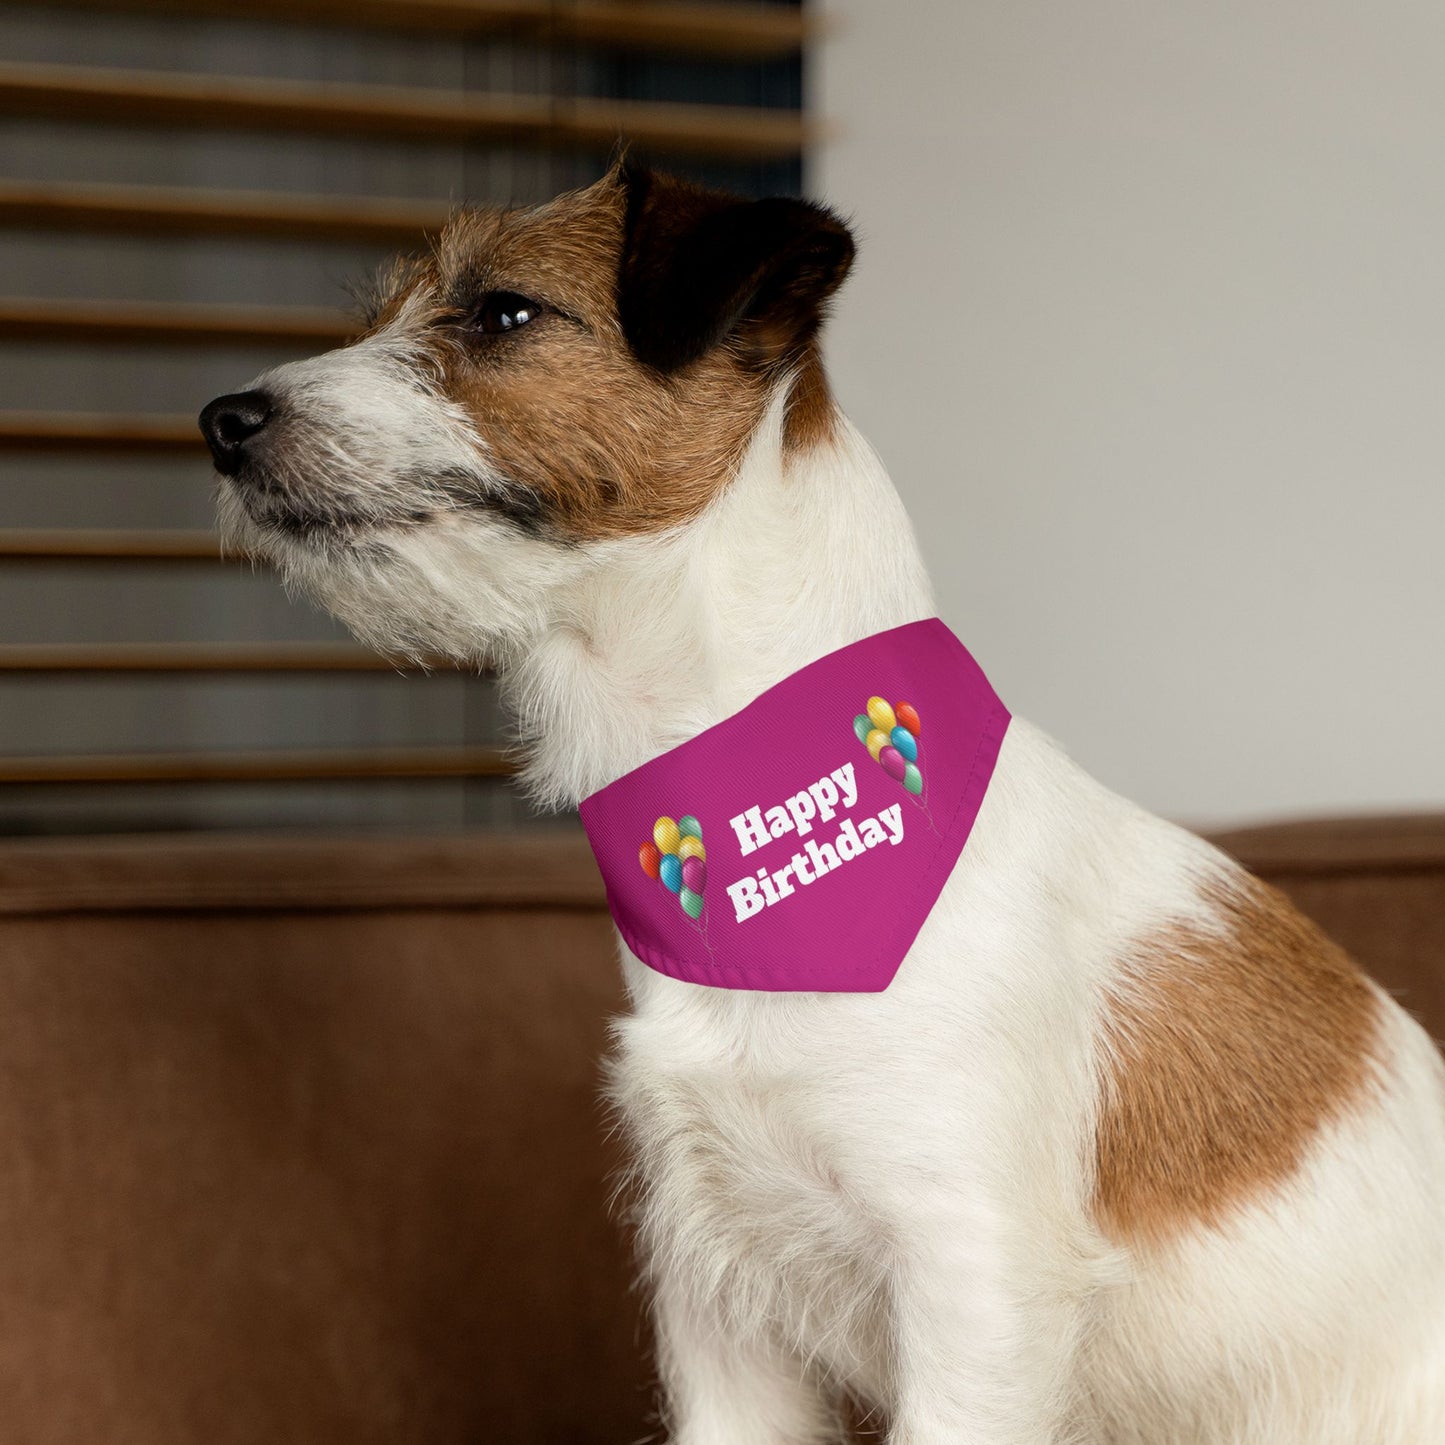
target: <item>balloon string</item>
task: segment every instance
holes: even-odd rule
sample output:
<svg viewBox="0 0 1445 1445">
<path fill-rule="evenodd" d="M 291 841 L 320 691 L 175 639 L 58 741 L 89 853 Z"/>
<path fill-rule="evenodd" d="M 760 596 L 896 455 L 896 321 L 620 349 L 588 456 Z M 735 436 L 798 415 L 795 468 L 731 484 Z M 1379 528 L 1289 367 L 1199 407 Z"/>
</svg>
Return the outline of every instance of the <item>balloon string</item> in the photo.
<svg viewBox="0 0 1445 1445">
<path fill-rule="evenodd" d="M 689 921 L 702 938 L 711 960 L 715 963 L 715 956 L 710 941 L 710 937 L 706 923 L 701 920 L 690 920 Z M 703 917 L 705 920 L 706 914 L 705 909 Z"/>
<path fill-rule="evenodd" d="M 931 811 L 923 798 L 920 795 L 916 800 L 923 812 L 926 820 L 937 838 L 942 839 L 931 815 Z"/>
<path fill-rule="evenodd" d="M 923 811 L 926 820 L 937 839 L 941 837 L 932 817 L 930 809 L 923 795 L 919 793 L 916 797 L 916 801 Z M 917 751 L 914 760 L 914 765 L 917 766 Z"/>
</svg>

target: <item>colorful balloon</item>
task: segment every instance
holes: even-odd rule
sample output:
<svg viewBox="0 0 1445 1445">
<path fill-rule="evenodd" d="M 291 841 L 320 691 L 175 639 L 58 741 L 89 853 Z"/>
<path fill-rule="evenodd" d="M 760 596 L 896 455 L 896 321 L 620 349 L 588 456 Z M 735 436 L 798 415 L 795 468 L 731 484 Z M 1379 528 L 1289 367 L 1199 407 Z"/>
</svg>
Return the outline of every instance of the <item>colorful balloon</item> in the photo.
<svg viewBox="0 0 1445 1445">
<path fill-rule="evenodd" d="M 681 876 L 683 887 L 697 894 L 704 893 L 706 878 L 706 864 L 702 859 L 695 857 L 686 857 L 681 860 Z"/>
<path fill-rule="evenodd" d="M 904 757 L 910 763 L 916 762 L 918 754 L 917 742 L 913 734 L 903 726 L 899 725 L 894 728 L 889 736 L 892 744 Z"/>
<path fill-rule="evenodd" d="M 700 841 L 702 837 L 702 831 L 701 826 L 697 818 L 691 815 L 685 815 L 677 821 L 680 833 L 684 838 L 691 837 Z"/>
<path fill-rule="evenodd" d="M 679 856 L 684 860 L 695 858 L 705 860 L 707 851 L 699 838 L 690 835 L 682 837 L 678 850 Z"/>
<path fill-rule="evenodd" d="M 663 816 L 656 820 L 653 837 L 657 846 L 662 854 L 676 854 L 681 835 L 679 825 L 671 817 Z"/>
<path fill-rule="evenodd" d="M 860 714 L 855 717 L 853 724 L 854 730 L 860 742 L 866 744 L 869 733 L 873 730 L 874 726 L 870 718 L 864 714 Z"/>
<path fill-rule="evenodd" d="M 921 724 L 918 714 L 911 704 L 904 702 L 900 702 L 895 709 L 897 722 L 910 732 L 915 739 L 919 739 L 921 735 Z"/>
<path fill-rule="evenodd" d="M 692 919 L 696 920 L 704 910 L 704 901 L 701 895 L 689 889 L 685 888 L 680 892 L 679 901 L 684 912 Z"/>
<path fill-rule="evenodd" d="M 880 696 L 874 696 L 869 699 L 866 708 L 867 714 L 874 727 L 889 734 L 896 723 L 894 711 L 888 702 Z"/>
<path fill-rule="evenodd" d="M 889 744 L 889 735 L 880 729 L 874 729 L 868 735 L 865 741 L 869 752 L 875 761 L 879 759 L 880 751 Z"/>
<path fill-rule="evenodd" d="M 675 853 L 666 853 L 661 857 L 659 873 L 662 883 L 671 892 L 678 893 L 682 887 L 683 873 L 682 862 Z"/>
<path fill-rule="evenodd" d="M 920 770 L 914 763 L 908 762 L 905 767 L 904 775 L 902 780 L 906 790 L 910 793 L 916 795 L 921 795 L 923 791 L 923 781 Z"/>
<path fill-rule="evenodd" d="M 639 860 L 642 869 L 647 876 L 654 879 L 659 877 L 661 854 L 652 842 L 642 844 L 639 850 Z"/>
<path fill-rule="evenodd" d="M 899 751 L 891 746 L 884 746 L 878 756 L 878 761 L 889 776 L 901 782 L 905 779 L 907 769 L 909 764 Z"/>
</svg>

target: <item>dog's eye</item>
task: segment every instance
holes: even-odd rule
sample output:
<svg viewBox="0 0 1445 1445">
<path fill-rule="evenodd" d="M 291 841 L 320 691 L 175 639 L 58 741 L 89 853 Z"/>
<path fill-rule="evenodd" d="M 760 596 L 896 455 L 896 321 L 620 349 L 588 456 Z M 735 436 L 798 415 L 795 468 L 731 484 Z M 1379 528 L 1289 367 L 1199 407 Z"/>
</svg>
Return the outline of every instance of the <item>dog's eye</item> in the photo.
<svg viewBox="0 0 1445 1445">
<path fill-rule="evenodd" d="M 472 314 L 472 324 L 482 333 L 491 335 L 512 331 L 535 319 L 544 309 L 541 304 L 518 293 L 506 291 L 495 291 L 486 294 Z"/>
</svg>

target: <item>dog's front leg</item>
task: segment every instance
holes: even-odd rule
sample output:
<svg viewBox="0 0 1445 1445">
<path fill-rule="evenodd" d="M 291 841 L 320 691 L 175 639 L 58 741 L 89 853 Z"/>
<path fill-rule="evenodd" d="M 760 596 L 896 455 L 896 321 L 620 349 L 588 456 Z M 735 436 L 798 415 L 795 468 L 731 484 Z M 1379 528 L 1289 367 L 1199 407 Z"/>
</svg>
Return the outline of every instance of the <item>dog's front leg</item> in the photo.
<svg viewBox="0 0 1445 1445">
<path fill-rule="evenodd" d="M 908 1228 L 909 1249 L 897 1262 L 894 1287 L 895 1380 L 890 1445 L 1085 1445 L 1094 1438 L 1078 1417 L 1070 1418 L 1071 1381 L 1076 1352 L 1080 1309 L 1023 1233 L 1000 1229 L 996 1212 L 939 1207 L 927 1220 L 914 1213 Z"/>
<path fill-rule="evenodd" d="M 716 1308 L 690 1300 L 678 1282 L 661 1281 L 653 1303 L 665 1418 L 669 1426 L 669 1445 L 835 1445 L 840 1429 L 835 1412 L 824 1399 L 800 1358 L 723 1320 Z"/>
</svg>

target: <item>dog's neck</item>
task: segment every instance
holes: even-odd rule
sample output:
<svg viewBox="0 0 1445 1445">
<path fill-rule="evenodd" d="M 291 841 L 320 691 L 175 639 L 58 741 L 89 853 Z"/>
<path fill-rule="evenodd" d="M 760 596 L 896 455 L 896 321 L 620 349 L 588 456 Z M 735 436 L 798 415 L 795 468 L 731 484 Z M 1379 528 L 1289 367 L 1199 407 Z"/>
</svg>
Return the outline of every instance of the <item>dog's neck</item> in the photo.
<svg viewBox="0 0 1445 1445">
<path fill-rule="evenodd" d="M 734 480 L 702 516 L 675 533 L 609 544 L 597 553 L 597 566 L 567 588 L 549 626 L 504 669 L 503 683 L 529 749 L 527 781 L 542 802 L 565 807 L 746 706 L 764 690 L 813 660 L 860 638 L 934 613 L 931 591 L 907 517 L 876 453 L 841 414 L 828 439 L 795 454 L 784 444 L 781 397 L 762 422 Z M 759 728 L 758 749 L 771 746 L 766 728 Z"/>
</svg>

